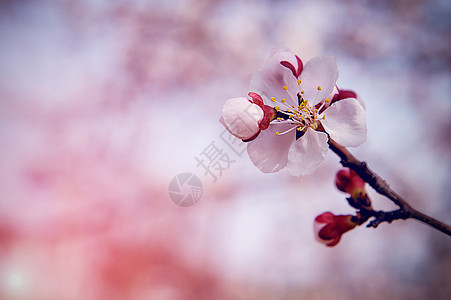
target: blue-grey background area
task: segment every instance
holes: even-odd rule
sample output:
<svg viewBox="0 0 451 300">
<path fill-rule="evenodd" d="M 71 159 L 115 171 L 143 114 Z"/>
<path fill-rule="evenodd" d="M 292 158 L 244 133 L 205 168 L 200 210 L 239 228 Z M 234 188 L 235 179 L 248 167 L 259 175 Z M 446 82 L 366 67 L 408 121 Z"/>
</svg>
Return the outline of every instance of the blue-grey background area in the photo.
<svg viewBox="0 0 451 300">
<path fill-rule="evenodd" d="M 245 96 L 253 73 L 264 63 L 273 48 L 289 47 L 305 61 L 322 53 L 336 56 L 340 72 L 338 86 L 355 90 L 366 103 L 368 141 L 351 152 L 366 161 L 417 209 L 451 224 L 450 186 L 451 70 L 451 4 L 447 0 L 249 1 L 193 0 L 177 1 L 0 1 L 0 299 L 249 299 L 447 299 L 451 292 L 451 238 L 412 220 L 380 225 L 377 229 L 358 228 L 346 234 L 336 248 L 329 249 L 313 240 L 312 220 L 325 210 L 344 215 L 353 212 L 333 183 L 340 161 L 332 152 L 313 175 L 294 179 L 285 170 L 275 174 L 262 174 L 252 165 L 246 153 L 227 144 L 219 120 L 223 102 L 230 97 Z M 202 200 L 190 207 L 178 207 L 170 201 L 167 189 L 172 177 L 185 172 L 197 174 L 203 185 Z M 196 161 L 212 142 L 230 158 L 230 164 L 215 180 Z M 394 209 L 386 199 L 370 191 L 376 209 Z"/>
</svg>

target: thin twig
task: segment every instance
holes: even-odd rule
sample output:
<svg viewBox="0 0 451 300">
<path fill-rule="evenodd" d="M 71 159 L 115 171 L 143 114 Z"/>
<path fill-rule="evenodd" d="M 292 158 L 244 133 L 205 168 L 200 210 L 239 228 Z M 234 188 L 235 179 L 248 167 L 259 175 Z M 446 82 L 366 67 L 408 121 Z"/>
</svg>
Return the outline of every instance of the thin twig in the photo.
<svg viewBox="0 0 451 300">
<path fill-rule="evenodd" d="M 444 223 L 422 213 L 412 208 L 405 199 L 395 192 L 385 180 L 384 180 L 377 174 L 369 168 L 365 162 L 359 160 L 343 146 L 331 139 L 329 139 L 329 148 L 340 157 L 342 165 L 353 170 L 366 182 L 380 194 L 384 195 L 395 203 L 400 208 L 397 212 L 400 217 L 395 219 L 396 215 L 390 215 L 390 219 L 382 219 L 368 225 L 371 227 L 376 227 L 381 221 L 388 221 L 390 222 L 396 219 L 403 219 L 412 218 L 420 221 L 450 236 L 451 236 L 451 226 Z M 390 213 L 378 212 L 382 218 L 386 213 L 385 218 Z"/>
</svg>

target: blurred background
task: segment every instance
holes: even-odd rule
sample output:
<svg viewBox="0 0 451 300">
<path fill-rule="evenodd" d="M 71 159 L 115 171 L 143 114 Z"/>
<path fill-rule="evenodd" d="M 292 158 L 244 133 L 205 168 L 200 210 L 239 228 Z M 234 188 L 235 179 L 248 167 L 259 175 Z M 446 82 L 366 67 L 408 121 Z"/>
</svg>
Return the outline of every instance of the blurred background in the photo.
<svg viewBox="0 0 451 300">
<path fill-rule="evenodd" d="M 450 180 L 451 108 L 451 2 L 446 0 L 248 1 L 229 0 L 131 1 L 82 0 L 28 1 L 0 0 L 0 299 L 269 299 L 447 299 L 451 293 L 451 238 L 413 220 L 381 224 L 378 229 L 358 228 L 346 234 L 336 248 L 327 248 L 314 240 L 311 223 L 318 214 L 328 210 L 340 215 L 354 212 L 334 185 L 334 175 L 340 167 L 338 157 L 331 152 L 313 175 L 300 178 L 291 177 L 287 171 L 267 175 L 257 171 L 239 144 L 228 139 L 218 121 L 224 100 L 247 94 L 251 75 L 264 64 L 272 48 L 289 47 L 305 61 L 321 54 L 336 55 L 340 72 L 339 87 L 355 90 L 366 103 L 368 141 L 351 151 L 385 179 L 418 210 L 451 224 Z M 203 191 L 199 202 L 189 207 L 176 206 L 168 196 L 169 181 L 182 172 L 194 173 L 202 183 Z M 213 149 L 220 151 L 222 168 L 208 169 L 198 163 Z M 389 201 L 369 190 L 376 209 L 395 209 Z"/>
</svg>

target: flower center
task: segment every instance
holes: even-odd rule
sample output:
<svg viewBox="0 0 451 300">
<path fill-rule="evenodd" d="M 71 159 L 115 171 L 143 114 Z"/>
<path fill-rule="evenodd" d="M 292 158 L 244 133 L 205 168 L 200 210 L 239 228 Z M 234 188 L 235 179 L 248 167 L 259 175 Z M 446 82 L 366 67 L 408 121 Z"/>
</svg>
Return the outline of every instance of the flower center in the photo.
<svg viewBox="0 0 451 300">
<path fill-rule="evenodd" d="M 309 127 L 314 130 L 318 129 L 320 123 L 320 119 L 325 119 L 325 115 L 323 113 L 320 117 L 320 112 L 326 103 L 330 103 L 328 99 L 326 99 L 321 103 L 319 105 L 313 106 L 309 104 L 309 100 L 303 98 L 304 91 L 302 90 L 295 95 L 289 90 L 287 86 L 283 86 L 282 88 L 288 96 L 279 100 L 272 96 L 270 100 L 276 104 L 275 109 L 277 113 L 277 118 L 272 121 L 271 124 L 287 124 L 292 125 L 289 129 L 283 132 L 276 132 L 275 135 L 283 135 L 293 130 L 297 130 L 296 134 L 297 138 L 301 137 Z M 290 99 L 293 104 L 289 104 L 286 99 Z M 318 94 L 321 89 L 319 85 L 317 88 Z M 298 85 L 301 85 L 301 80 L 298 80 Z"/>
</svg>

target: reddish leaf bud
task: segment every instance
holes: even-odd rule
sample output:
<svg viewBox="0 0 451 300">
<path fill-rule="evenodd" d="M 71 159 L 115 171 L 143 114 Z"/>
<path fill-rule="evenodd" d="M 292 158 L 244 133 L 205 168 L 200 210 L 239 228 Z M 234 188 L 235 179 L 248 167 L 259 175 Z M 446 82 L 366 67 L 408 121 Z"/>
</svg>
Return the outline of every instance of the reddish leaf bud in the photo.
<svg viewBox="0 0 451 300">
<path fill-rule="evenodd" d="M 337 245 L 341 238 L 342 234 L 356 227 L 357 223 L 352 219 L 353 215 L 335 215 L 330 212 L 325 212 L 315 218 L 314 225 L 314 232 L 316 240 L 330 247 Z"/>
<path fill-rule="evenodd" d="M 344 168 L 337 172 L 335 182 L 338 189 L 351 195 L 351 197 L 356 198 L 356 199 L 366 194 L 364 188 L 365 183 L 361 177 L 354 171 L 348 168 Z"/>
</svg>

